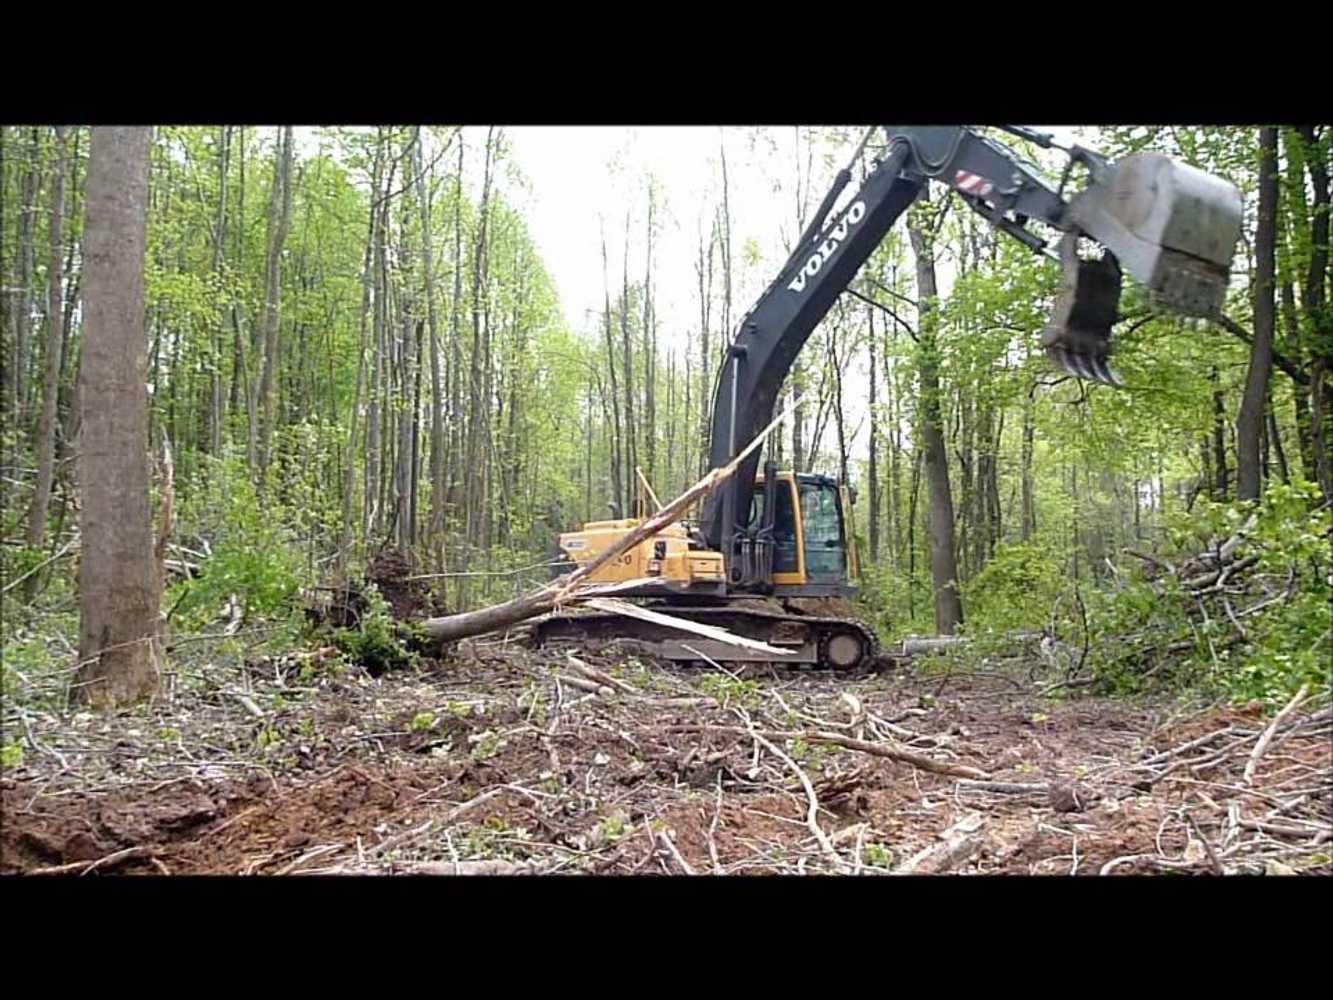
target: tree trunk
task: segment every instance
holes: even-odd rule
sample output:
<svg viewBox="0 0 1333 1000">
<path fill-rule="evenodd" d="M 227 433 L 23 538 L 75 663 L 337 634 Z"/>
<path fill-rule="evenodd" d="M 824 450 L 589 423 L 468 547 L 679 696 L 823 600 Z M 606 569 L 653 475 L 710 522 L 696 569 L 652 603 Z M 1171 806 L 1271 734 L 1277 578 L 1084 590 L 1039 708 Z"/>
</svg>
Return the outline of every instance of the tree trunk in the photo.
<svg viewBox="0 0 1333 1000">
<path fill-rule="evenodd" d="M 220 318 L 213 337 L 210 360 L 207 436 L 208 450 L 213 455 L 221 454 L 221 431 L 223 420 L 222 364 L 223 346 L 223 330 Z M 229 160 L 231 127 L 224 126 L 220 130 L 219 155 L 219 190 L 213 256 L 213 269 L 220 279 L 224 255 L 227 195 L 227 179 Z"/>
<path fill-rule="evenodd" d="M 630 217 L 627 211 L 622 270 L 622 292 L 620 302 L 620 318 L 625 416 L 623 439 L 625 466 L 626 501 L 630 506 L 624 516 L 634 516 L 638 513 L 633 510 L 634 498 L 637 494 L 637 479 L 635 472 L 637 465 L 637 427 L 635 416 L 631 338 L 629 328 L 629 299 L 628 270 Z"/>
<path fill-rule="evenodd" d="M 431 368 L 430 499 L 429 541 L 435 556 L 435 572 L 443 571 L 444 497 L 444 440 L 440 367 L 441 348 L 436 313 L 433 268 L 433 247 L 430 211 L 422 165 L 421 133 L 419 128 L 414 148 L 414 171 L 421 224 L 421 250 Z"/>
<path fill-rule="evenodd" d="M 909 222 L 909 234 L 916 261 L 919 308 L 919 362 L 921 386 L 921 431 L 924 450 L 930 517 L 929 543 L 934 594 L 936 632 L 942 635 L 952 635 L 963 620 L 954 547 L 954 512 L 942 421 L 935 305 L 937 298 L 935 267 L 930 238 L 919 221 Z"/>
<path fill-rule="evenodd" d="M 1329 261 L 1331 192 L 1325 152 L 1313 125 L 1298 126 L 1304 146 L 1304 159 L 1313 190 L 1313 209 L 1311 225 L 1311 254 L 1303 287 L 1303 304 L 1313 328 L 1313 358 L 1310 387 L 1312 449 L 1317 480 L 1325 501 L 1333 500 L 1333 456 L 1330 452 L 1330 437 L 1333 433 L 1333 393 L 1329 392 L 1327 380 L 1333 367 L 1333 312 L 1327 303 L 1326 286 Z"/>
<path fill-rule="evenodd" d="M 652 251 L 653 247 L 654 195 L 653 184 L 650 177 L 648 188 L 648 205 L 646 231 L 646 253 L 642 341 L 643 341 L 645 409 L 644 458 L 645 471 L 650 483 L 656 479 L 656 457 L 655 341 L 654 337 L 651 288 L 652 284 Z M 660 481 L 656 488 L 661 489 Z"/>
<path fill-rule="evenodd" d="M 1277 129 L 1271 126 L 1260 129 L 1259 200 L 1255 252 L 1254 308 L 1254 333 L 1244 393 L 1237 421 L 1237 499 L 1256 500 L 1260 492 L 1260 440 L 1272 354 L 1275 319 L 1275 254 L 1278 190 L 1277 163 Z"/>
<path fill-rule="evenodd" d="M 1217 502 L 1225 502 L 1228 495 L 1229 471 L 1227 462 L 1225 405 L 1224 394 L 1221 388 L 1218 369 L 1214 364 L 1211 370 L 1210 378 L 1214 386 L 1212 395 L 1214 420 L 1212 437 L 1215 480 L 1213 486 L 1213 499 Z"/>
<path fill-rule="evenodd" d="M 13 371 L 12 406 L 15 417 L 14 426 L 26 426 L 28 418 L 28 376 L 31 329 L 31 286 L 33 274 L 33 248 L 35 203 L 40 180 L 40 166 L 38 130 L 34 127 L 31 131 L 28 162 L 21 184 L 21 199 L 18 226 L 18 285 L 16 311 L 15 361 Z"/>
<path fill-rule="evenodd" d="M 149 511 L 148 412 L 144 342 L 144 264 L 150 128 L 93 127 L 86 190 L 83 362 L 80 367 L 81 399 L 85 414 L 80 464 L 82 553 L 79 566 L 80 636 L 76 699 L 97 706 L 118 706 L 152 694 L 158 685 L 161 653 L 157 642 L 160 594 Z"/>
<path fill-rule="evenodd" d="M 610 428 L 611 439 L 610 458 L 611 477 L 615 501 L 620 517 L 626 516 L 628 512 L 625 505 L 625 492 L 622 488 L 621 445 L 621 428 L 611 316 L 611 305 L 609 297 L 608 257 L 604 229 L 602 233 L 602 248 L 604 279 L 604 327 L 613 421 Z"/>
<path fill-rule="evenodd" d="M 869 334 L 868 346 L 869 354 L 869 452 L 868 461 L 869 553 L 871 563 L 878 563 L 879 557 L 880 517 L 880 487 L 878 475 L 877 448 L 878 443 L 876 341 L 873 310 L 868 310 Z"/>
<path fill-rule="evenodd" d="M 270 204 L 271 225 L 266 260 L 262 371 L 259 392 L 261 423 L 259 446 L 259 461 L 261 470 L 266 470 L 269 462 L 272 436 L 275 428 L 275 394 L 281 350 L 280 331 L 281 258 L 288 228 L 291 199 L 290 179 L 293 150 L 293 126 L 286 126 L 282 131 L 275 159 L 274 189 Z"/>
<path fill-rule="evenodd" d="M 62 358 L 63 311 L 62 268 L 64 205 L 64 187 L 66 167 L 66 130 L 58 125 L 55 129 L 56 161 L 52 181 L 49 229 L 48 296 L 42 401 L 36 441 L 37 478 L 29 514 L 26 542 L 29 547 L 38 548 L 43 541 L 47 510 L 53 478 L 55 443 L 55 415 Z M 29 577 L 25 593 L 30 599 L 36 592 L 40 574 Z"/>
</svg>

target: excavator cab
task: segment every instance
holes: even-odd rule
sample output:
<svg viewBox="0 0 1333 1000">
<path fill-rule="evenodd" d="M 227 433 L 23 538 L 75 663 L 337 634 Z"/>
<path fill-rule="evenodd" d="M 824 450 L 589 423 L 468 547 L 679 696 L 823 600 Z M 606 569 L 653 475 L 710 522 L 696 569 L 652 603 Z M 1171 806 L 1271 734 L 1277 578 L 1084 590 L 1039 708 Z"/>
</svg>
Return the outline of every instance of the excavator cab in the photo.
<svg viewBox="0 0 1333 1000">
<path fill-rule="evenodd" d="M 757 478 L 751 506 L 750 529 L 756 535 L 765 528 L 765 505 L 769 496 L 773 496 L 771 590 L 775 595 L 806 596 L 849 596 L 854 592 L 858 567 L 847 523 L 850 517 L 850 498 L 846 487 L 826 476 L 784 471 L 774 473 L 774 489 L 769 491 L 765 475 Z"/>
</svg>

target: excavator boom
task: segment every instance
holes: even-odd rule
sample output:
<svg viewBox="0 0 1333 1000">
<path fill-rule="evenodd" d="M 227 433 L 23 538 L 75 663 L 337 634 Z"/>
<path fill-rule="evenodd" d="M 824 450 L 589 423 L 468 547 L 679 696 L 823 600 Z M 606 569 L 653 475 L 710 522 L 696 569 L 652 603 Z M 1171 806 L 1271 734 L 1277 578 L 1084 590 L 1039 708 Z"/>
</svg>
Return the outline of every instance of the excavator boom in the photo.
<svg viewBox="0 0 1333 1000">
<path fill-rule="evenodd" d="M 1125 271 L 1144 284 L 1159 307 L 1189 316 L 1214 317 L 1222 305 L 1241 222 L 1241 199 L 1233 185 L 1155 153 L 1137 153 L 1113 164 L 1095 152 L 1074 145 L 1064 176 L 1056 187 L 1013 149 L 967 126 L 883 126 L 887 143 L 853 196 L 838 205 L 871 134 L 837 178 L 780 272 L 741 321 L 714 384 L 709 458 L 711 468 L 725 467 L 770 421 L 784 381 L 804 343 L 901 216 L 932 180 L 944 184 L 990 224 L 1035 251 L 1054 255 L 1064 269 L 1060 289 L 1041 339 L 1052 362 L 1081 377 L 1118 385 L 1107 359 Z M 679 613 L 798 647 L 808 661 L 846 667 L 873 654 L 873 632 L 851 618 L 790 613 L 795 604 L 776 611 L 741 607 L 741 600 L 776 594 L 787 599 L 834 599 L 847 595 L 853 568 L 845 502 L 837 498 L 838 484 L 778 471 L 771 462 L 760 476 L 757 450 L 704 500 L 695 536 L 676 528 L 644 543 L 638 555 L 627 554 L 608 580 L 645 571 L 661 576 L 652 589 L 687 608 Z M 632 520 L 598 522 L 560 538 L 560 547 L 573 562 L 638 524 Z M 542 626 L 552 635 L 569 628 L 586 632 L 595 623 L 559 617 Z M 1069 200 L 1063 195 L 1073 167 L 1080 165 L 1087 171 L 1087 185 Z M 1028 226 L 1035 221 L 1059 234 L 1058 255 Z M 594 627 L 635 633 L 635 625 L 612 615 Z M 1012 126 L 1006 130 L 1049 147 L 1051 138 Z M 1100 249 L 1100 256 L 1081 253 L 1084 241 Z"/>
</svg>

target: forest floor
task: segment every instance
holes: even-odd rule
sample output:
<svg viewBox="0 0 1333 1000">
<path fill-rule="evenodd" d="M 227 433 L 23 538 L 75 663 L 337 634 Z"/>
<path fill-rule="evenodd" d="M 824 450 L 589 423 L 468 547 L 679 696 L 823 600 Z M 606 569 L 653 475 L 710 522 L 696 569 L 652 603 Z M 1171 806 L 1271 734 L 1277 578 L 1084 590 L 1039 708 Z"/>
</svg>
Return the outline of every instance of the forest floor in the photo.
<svg viewBox="0 0 1333 1000">
<path fill-rule="evenodd" d="M 1333 873 L 1333 719 L 1326 694 L 1301 705 L 1273 729 L 1257 710 L 1088 697 L 1053 699 L 1022 660 L 964 672 L 916 664 L 853 677 L 762 665 L 742 674 L 656 663 L 611 645 L 571 661 L 565 651 L 480 640 L 450 660 L 372 677 L 359 667 L 335 667 L 331 649 L 225 667 L 178 668 L 156 704 L 115 716 L 6 706 L 6 728 L 22 729 L 23 760 L 0 778 L 0 872 L 191 874 L 399 873 L 806 874 L 963 873 L 982 874 Z M 815 733 L 862 739 L 860 750 L 817 739 Z"/>
</svg>

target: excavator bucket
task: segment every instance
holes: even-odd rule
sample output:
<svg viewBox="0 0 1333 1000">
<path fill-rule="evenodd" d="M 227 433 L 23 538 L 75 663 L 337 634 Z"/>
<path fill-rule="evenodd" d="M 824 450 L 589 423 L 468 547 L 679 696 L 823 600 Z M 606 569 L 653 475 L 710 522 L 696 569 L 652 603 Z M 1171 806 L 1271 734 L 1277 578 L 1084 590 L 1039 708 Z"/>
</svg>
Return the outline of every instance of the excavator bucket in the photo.
<svg viewBox="0 0 1333 1000">
<path fill-rule="evenodd" d="M 1095 171 L 1092 184 L 1070 203 L 1069 218 L 1079 230 L 1109 251 L 1100 261 L 1078 260 L 1076 250 L 1077 232 L 1066 235 L 1061 251 L 1065 279 L 1043 341 L 1052 361 L 1081 376 L 1119 385 L 1105 360 L 1120 287 L 1120 268 L 1145 285 L 1155 307 L 1186 316 L 1211 319 L 1219 314 L 1227 292 L 1230 265 L 1241 232 L 1242 200 L 1232 184 L 1158 153 L 1140 152 Z"/>
<path fill-rule="evenodd" d="M 1043 332 L 1042 343 L 1051 362 L 1077 376 L 1116 386 L 1122 384 L 1107 362 L 1112 327 L 1116 321 L 1122 281 L 1120 269 L 1114 257 L 1109 253 L 1098 259 L 1080 259 L 1077 252 L 1078 236 L 1068 233 L 1061 242 L 1063 281 L 1056 298 L 1050 321 Z"/>
<path fill-rule="evenodd" d="M 1083 231 L 1111 251 L 1129 274 L 1144 284 L 1158 307 L 1187 316 L 1210 318 L 1218 315 L 1226 294 L 1230 264 L 1241 232 L 1242 202 L 1238 190 L 1228 182 L 1157 153 L 1140 152 L 1120 160 L 1070 203 L 1070 217 Z"/>
</svg>

